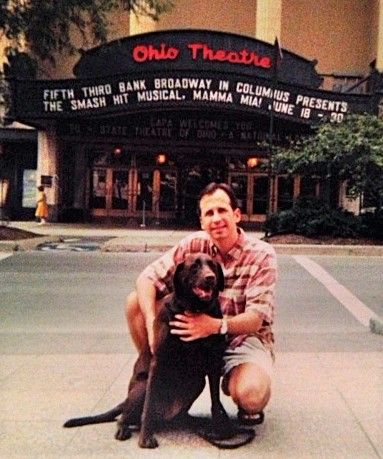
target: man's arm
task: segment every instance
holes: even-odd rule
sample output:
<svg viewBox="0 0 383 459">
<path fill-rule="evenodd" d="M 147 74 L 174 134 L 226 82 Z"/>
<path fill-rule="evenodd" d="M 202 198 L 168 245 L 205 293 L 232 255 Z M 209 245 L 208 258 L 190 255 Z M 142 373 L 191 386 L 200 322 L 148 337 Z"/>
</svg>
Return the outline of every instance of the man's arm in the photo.
<svg viewBox="0 0 383 459">
<path fill-rule="evenodd" d="M 136 285 L 137 296 L 141 311 L 143 315 L 148 337 L 148 341 L 151 352 L 153 352 L 154 340 L 153 323 L 154 323 L 156 308 L 156 289 L 152 281 L 146 277 L 142 272 L 138 277 Z"/>
<path fill-rule="evenodd" d="M 227 320 L 228 328 L 228 333 L 234 335 L 249 334 L 253 334 L 257 332 L 262 327 L 263 319 L 261 315 L 254 311 L 246 311 L 235 316 L 228 317 L 228 322 Z"/>
<path fill-rule="evenodd" d="M 170 322 L 172 334 L 179 335 L 181 340 L 186 341 L 192 341 L 200 338 L 204 338 L 213 334 L 218 334 L 221 326 L 222 320 L 200 313 L 196 314 L 176 315 L 175 320 Z M 261 315 L 253 311 L 247 311 L 234 316 L 230 316 L 227 321 L 229 334 L 237 335 L 244 334 L 254 334 L 261 328 L 263 321 Z"/>
</svg>

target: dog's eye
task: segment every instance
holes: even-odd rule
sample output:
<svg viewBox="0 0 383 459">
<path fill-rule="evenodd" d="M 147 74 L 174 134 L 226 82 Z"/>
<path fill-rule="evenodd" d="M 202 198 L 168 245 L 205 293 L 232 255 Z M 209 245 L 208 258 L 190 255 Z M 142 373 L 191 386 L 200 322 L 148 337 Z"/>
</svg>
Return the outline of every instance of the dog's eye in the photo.
<svg viewBox="0 0 383 459">
<path fill-rule="evenodd" d="M 216 269 L 216 264 L 212 261 L 209 260 L 207 263 L 210 269 L 212 269 L 214 272 Z"/>
<path fill-rule="evenodd" d="M 198 271 L 200 269 L 201 265 L 201 260 L 197 259 L 198 260 L 195 260 L 191 266 L 191 271 L 194 272 Z"/>
</svg>

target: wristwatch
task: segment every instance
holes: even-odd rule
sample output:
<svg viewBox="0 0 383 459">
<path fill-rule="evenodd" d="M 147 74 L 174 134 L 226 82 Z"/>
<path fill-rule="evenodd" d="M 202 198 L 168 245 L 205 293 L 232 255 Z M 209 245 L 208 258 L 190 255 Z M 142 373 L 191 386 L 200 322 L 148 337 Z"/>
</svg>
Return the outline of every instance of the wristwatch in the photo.
<svg viewBox="0 0 383 459">
<path fill-rule="evenodd" d="M 224 316 L 221 321 L 221 324 L 219 330 L 219 334 L 222 335 L 226 335 L 228 332 L 228 320 L 226 316 Z"/>
</svg>

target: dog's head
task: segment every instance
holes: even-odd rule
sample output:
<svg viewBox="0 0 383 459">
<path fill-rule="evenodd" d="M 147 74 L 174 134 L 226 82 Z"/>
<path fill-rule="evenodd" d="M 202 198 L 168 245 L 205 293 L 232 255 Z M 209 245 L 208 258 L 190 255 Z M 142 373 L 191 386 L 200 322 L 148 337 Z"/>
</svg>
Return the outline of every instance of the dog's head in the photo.
<svg viewBox="0 0 383 459">
<path fill-rule="evenodd" d="M 191 254 L 186 257 L 185 261 L 179 264 L 176 269 L 173 280 L 175 295 L 178 298 L 185 298 L 191 300 L 197 300 L 200 302 L 208 302 L 217 297 L 218 297 L 218 292 L 224 290 L 224 277 L 221 266 L 207 254 L 200 253 L 198 254 Z"/>
</svg>

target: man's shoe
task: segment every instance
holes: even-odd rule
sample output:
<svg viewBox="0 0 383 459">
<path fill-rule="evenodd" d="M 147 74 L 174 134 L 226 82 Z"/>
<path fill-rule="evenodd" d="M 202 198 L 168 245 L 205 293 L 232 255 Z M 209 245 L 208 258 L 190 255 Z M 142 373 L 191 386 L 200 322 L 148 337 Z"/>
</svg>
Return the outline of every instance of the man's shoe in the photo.
<svg viewBox="0 0 383 459">
<path fill-rule="evenodd" d="M 239 408 L 238 411 L 238 420 L 241 425 L 253 426 L 256 425 L 262 424 L 264 421 L 265 416 L 263 411 L 253 414 L 246 413 L 243 409 Z"/>
</svg>

